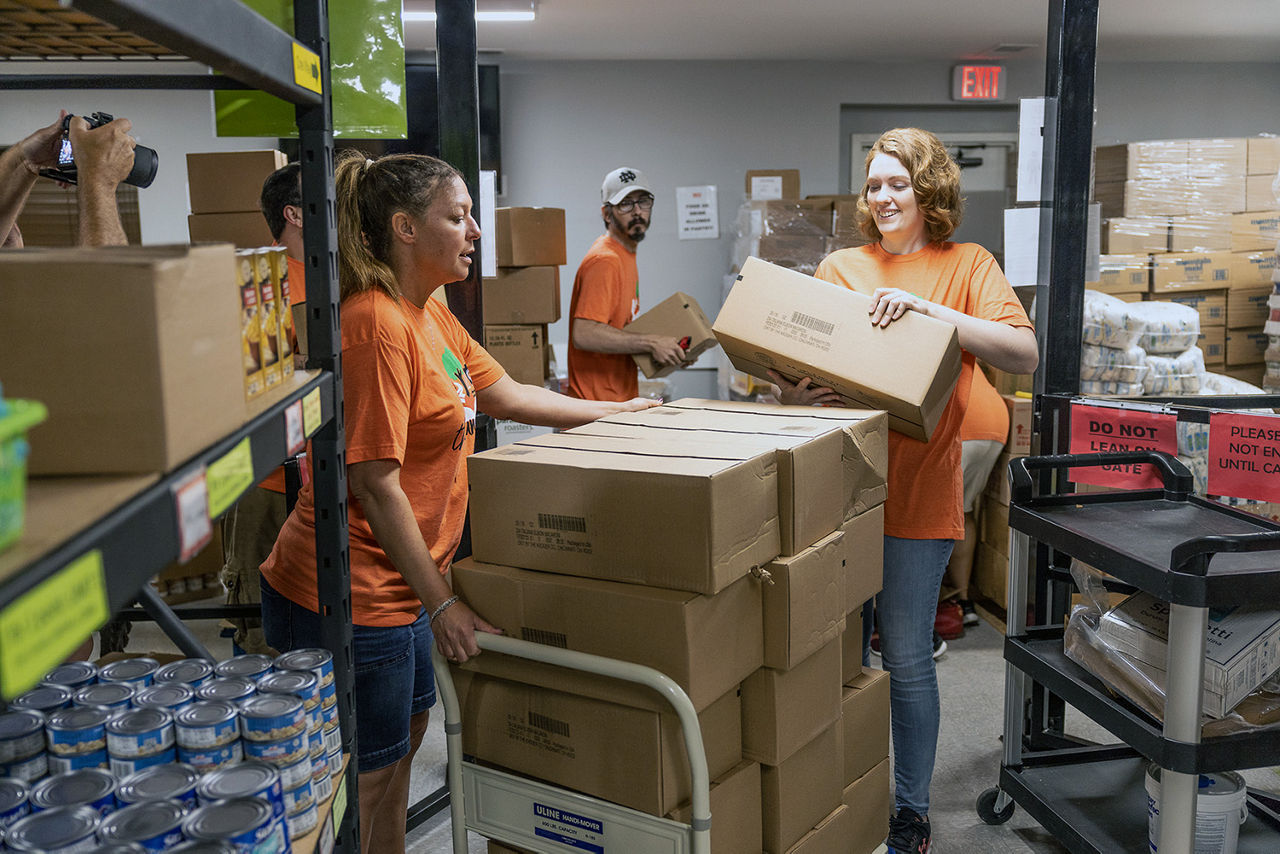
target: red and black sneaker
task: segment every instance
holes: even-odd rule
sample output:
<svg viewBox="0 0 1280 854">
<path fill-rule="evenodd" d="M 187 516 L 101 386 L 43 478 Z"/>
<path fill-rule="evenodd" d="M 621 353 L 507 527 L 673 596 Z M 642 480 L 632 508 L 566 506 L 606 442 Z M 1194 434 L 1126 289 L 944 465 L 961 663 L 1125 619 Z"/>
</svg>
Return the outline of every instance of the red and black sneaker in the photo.
<svg viewBox="0 0 1280 854">
<path fill-rule="evenodd" d="M 888 837 L 886 843 L 889 854 L 929 854 L 931 843 L 931 828 L 927 818 L 906 807 L 902 807 L 896 816 L 890 817 Z"/>
</svg>

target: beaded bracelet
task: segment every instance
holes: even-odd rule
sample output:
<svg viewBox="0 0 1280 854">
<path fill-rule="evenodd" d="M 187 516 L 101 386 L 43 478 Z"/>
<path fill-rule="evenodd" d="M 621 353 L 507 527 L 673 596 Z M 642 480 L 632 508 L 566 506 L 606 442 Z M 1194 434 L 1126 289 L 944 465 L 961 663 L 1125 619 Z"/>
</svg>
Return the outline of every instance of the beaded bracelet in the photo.
<svg viewBox="0 0 1280 854">
<path fill-rule="evenodd" d="M 432 613 L 429 619 L 429 624 L 433 624 L 436 618 L 453 605 L 459 601 L 458 595 L 453 595 L 442 602 Z"/>
</svg>

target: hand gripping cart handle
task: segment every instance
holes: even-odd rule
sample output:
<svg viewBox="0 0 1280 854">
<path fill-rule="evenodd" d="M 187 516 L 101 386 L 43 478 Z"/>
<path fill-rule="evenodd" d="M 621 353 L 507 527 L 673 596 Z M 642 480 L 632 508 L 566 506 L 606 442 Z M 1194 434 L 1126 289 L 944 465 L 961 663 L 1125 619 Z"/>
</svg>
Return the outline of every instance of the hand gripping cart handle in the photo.
<svg viewBox="0 0 1280 854">
<path fill-rule="evenodd" d="M 477 631 L 476 638 L 482 649 L 644 685 L 661 694 L 672 706 L 680 722 L 691 771 L 692 795 L 692 824 L 684 824 L 463 760 L 460 707 L 448 663 L 432 645 L 436 678 L 444 708 L 448 757 L 447 784 L 449 789 L 454 854 L 468 854 L 467 832 L 468 828 L 490 839 L 546 854 L 710 854 L 709 778 L 700 728 L 691 700 L 673 680 L 656 670 L 631 663 Z"/>
</svg>

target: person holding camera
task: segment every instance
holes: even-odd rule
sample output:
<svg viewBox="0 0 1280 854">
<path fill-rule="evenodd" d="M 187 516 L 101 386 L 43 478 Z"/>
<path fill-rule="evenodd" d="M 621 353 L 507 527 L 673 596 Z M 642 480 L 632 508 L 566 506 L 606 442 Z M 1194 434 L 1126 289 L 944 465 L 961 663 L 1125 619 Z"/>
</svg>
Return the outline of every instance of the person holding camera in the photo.
<svg viewBox="0 0 1280 854">
<path fill-rule="evenodd" d="M 126 245 L 127 241 L 116 204 L 116 189 L 133 171 L 135 140 L 129 134 L 131 123 L 127 118 L 117 118 L 94 128 L 82 116 L 69 116 L 62 110 L 56 122 L 36 131 L 0 155 L 0 235 L 4 235 L 2 247 L 21 248 L 24 244 L 16 221 L 36 180 L 44 170 L 57 169 L 64 142 L 64 125 L 75 165 L 79 219 L 78 246 Z"/>
</svg>

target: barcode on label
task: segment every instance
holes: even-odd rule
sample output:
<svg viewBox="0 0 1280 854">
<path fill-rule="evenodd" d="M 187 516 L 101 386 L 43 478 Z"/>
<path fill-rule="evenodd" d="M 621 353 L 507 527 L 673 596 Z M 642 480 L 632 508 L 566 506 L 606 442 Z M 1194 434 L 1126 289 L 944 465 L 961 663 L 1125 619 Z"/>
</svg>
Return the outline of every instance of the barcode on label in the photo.
<svg viewBox="0 0 1280 854">
<path fill-rule="evenodd" d="M 584 517 L 569 516 L 556 514 L 545 514 L 539 513 L 537 519 L 538 527 L 551 530 L 586 533 L 586 522 Z"/>
<path fill-rule="evenodd" d="M 545 715 L 530 711 L 528 714 L 528 721 L 529 725 L 547 732 L 564 737 L 570 737 L 570 728 L 568 724 Z"/>
<path fill-rule="evenodd" d="M 562 648 L 567 648 L 567 636 L 563 633 L 550 631 L 527 627 L 521 627 L 522 639 L 530 642 Z"/>
<path fill-rule="evenodd" d="M 834 324 L 805 314 L 800 312 L 792 312 L 792 322 L 811 330 L 827 335 L 831 335 L 834 331 Z"/>
</svg>

